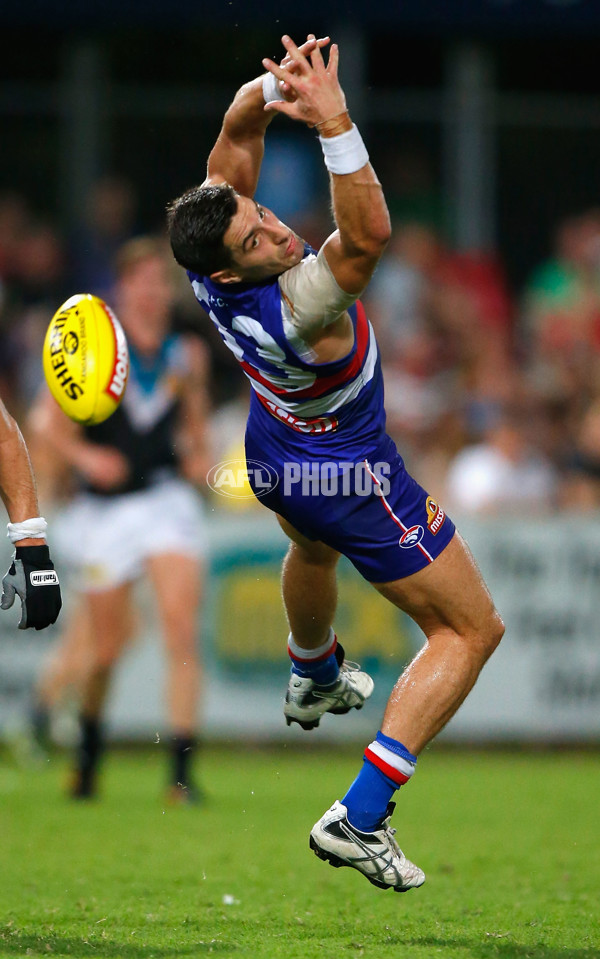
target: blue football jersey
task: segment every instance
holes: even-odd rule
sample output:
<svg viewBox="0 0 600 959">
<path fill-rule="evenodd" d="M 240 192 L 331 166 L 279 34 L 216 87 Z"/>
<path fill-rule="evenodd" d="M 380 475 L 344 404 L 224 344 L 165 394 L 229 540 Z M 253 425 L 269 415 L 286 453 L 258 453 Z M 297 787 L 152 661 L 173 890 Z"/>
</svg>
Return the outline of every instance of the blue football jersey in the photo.
<svg viewBox="0 0 600 959">
<path fill-rule="evenodd" d="M 222 285 L 192 273 L 188 273 L 196 297 L 217 328 L 225 344 L 235 355 L 252 387 L 252 395 L 248 431 L 267 433 L 274 446 L 289 452 L 295 449 L 321 456 L 361 458 L 379 445 L 385 432 L 385 419 L 380 358 L 373 329 L 359 300 L 348 309 L 355 331 L 354 344 L 347 356 L 332 362 L 314 363 L 300 356 L 286 335 L 282 309 L 282 296 L 277 276 L 258 283 Z"/>
</svg>

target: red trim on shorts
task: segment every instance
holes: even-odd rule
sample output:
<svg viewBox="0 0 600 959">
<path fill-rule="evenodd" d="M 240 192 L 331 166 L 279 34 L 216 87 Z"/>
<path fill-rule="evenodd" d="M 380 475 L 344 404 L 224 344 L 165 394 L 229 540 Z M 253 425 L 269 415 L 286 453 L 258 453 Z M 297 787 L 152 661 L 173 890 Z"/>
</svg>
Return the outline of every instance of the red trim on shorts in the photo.
<svg viewBox="0 0 600 959">
<path fill-rule="evenodd" d="M 396 515 L 387 501 L 384 495 L 380 493 L 379 498 L 380 498 L 385 509 L 392 520 L 403 532 L 407 532 L 409 530 Z M 435 559 L 420 542 L 416 544 L 416 546 L 427 559 L 431 563 Z M 373 472 L 367 460 L 364 460 L 365 465 L 370 475 L 379 488 L 381 484 L 378 478 Z"/>
</svg>

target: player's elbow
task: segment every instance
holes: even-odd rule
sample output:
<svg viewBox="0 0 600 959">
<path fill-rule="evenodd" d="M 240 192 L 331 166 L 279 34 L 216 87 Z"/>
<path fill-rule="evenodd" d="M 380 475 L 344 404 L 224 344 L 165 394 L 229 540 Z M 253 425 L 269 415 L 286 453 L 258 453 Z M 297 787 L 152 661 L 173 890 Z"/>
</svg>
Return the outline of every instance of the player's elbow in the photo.
<svg viewBox="0 0 600 959">
<path fill-rule="evenodd" d="M 377 261 L 383 254 L 391 236 L 391 232 L 383 223 L 361 232 L 360 235 L 354 236 L 346 245 L 348 255 L 354 257 Z"/>
<path fill-rule="evenodd" d="M 372 219 L 357 241 L 357 247 L 362 254 L 369 257 L 378 259 L 383 253 L 391 237 L 391 226 L 389 218 L 383 216 L 381 217 Z"/>
<path fill-rule="evenodd" d="M 391 228 L 389 221 L 386 223 L 382 223 L 378 229 L 374 231 L 372 237 L 373 253 L 379 257 L 383 254 L 388 244 L 391 237 Z"/>
</svg>

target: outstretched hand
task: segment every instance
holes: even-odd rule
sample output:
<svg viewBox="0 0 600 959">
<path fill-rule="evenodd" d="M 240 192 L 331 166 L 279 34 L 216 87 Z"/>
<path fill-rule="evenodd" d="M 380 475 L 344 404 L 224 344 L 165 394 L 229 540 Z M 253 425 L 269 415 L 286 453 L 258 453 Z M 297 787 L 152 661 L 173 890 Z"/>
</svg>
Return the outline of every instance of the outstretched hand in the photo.
<svg viewBox="0 0 600 959">
<path fill-rule="evenodd" d="M 344 94 L 338 79 L 339 50 L 335 43 L 331 47 L 327 65 L 322 58 L 321 47 L 329 43 L 329 37 L 317 41 L 314 35 L 309 35 L 307 41 L 299 47 L 285 34 L 282 41 L 286 54 L 280 65 L 267 58 L 263 59 L 263 66 L 281 82 L 285 101 L 272 101 L 265 104 L 265 110 L 284 113 L 293 119 L 301 121 L 312 127 L 346 111 L 346 103 Z"/>
<path fill-rule="evenodd" d="M 316 38 L 314 34 L 310 34 L 305 42 L 298 47 L 299 52 L 306 57 L 318 46 L 321 50 L 330 43 L 330 37 Z M 286 100 L 293 103 L 297 97 L 295 92 L 286 79 L 279 83 L 280 89 Z M 297 71 L 298 67 L 296 62 L 290 54 L 287 52 L 280 62 L 280 67 L 292 73 Z"/>
</svg>

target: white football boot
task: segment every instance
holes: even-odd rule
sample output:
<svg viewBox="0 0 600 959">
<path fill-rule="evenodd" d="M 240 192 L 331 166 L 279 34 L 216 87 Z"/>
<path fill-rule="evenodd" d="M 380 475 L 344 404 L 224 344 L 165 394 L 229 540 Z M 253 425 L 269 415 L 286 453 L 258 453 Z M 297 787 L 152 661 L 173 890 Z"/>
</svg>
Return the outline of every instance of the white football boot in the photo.
<svg viewBox="0 0 600 959">
<path fill-rule="evenodd" d="M 337 868 L 345 866 L 351 867 L 364 874 L 373 885 L 383 889 L 393 888 L 396 892 L 404 892 L 422 885 L 425 881 L 425 874 L 421 869 L 407 859 L 394 839 L 395 829 L 389 827 L 389 822 L 396 804 L 389 802 L 386 817 L 379 828 L 371 833 L 363 833 L 348 823 L 346 807 L 337 800 L 314 826 L 310 835 L 310 846 L 318 857 Z"/>
<path fill-rule="evenodd" d="M 353 708 L 360 710 L 373 691 L 374 683 L 371 677 L 360 669 L 359 665 L 352 662 L 342 661 L 337 681 L 329 686 L 319 686 L 312 679 L 292 673 L 289 681 L 284 704 L 284 713 L 288 727 L 294 721 L 307 731 L 318 727 L 322 715 L 327 712 L 335 714 L 346 714 Z"/>
</svg>

